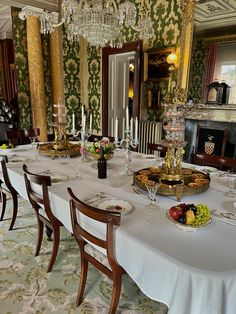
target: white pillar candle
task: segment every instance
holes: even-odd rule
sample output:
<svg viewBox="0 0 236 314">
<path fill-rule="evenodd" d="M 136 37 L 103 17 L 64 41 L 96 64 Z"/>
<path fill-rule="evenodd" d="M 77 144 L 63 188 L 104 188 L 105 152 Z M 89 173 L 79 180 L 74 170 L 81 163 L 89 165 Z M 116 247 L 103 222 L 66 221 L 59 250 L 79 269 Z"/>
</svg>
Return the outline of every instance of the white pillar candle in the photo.
<svg viewBox="0 0 236 314">
<path fill-rule="evenodd" d="M 131 116 L 130 123 L 130 134 L 132 138 L 133 136 L 133 119 Z"/>
<path fill-rule="evenodd" d="M 92 131 L 92 113 L 90 113 L 90 122 L 89 131 Z"/>
<path fill-rule="evenodd" d="M 116 116 L 115 121 L 115 138 L 118 138 L 118 120 Z"/>
<path fill-rule="evenodd" d="M 73 111 L 72 116 L 72 129 L 74 132 L 75 128 L 75 114 Z"/>
<path fill-rule="evenodd" d="M 126 108 L 126 129 L 129 130 L 129 116 L 128 105 Z"/>
<path fill-rule="evenodd" d="M 85 132 L 86 120 L 86 116 L 84 115 L 83 114 L 82 123 L 82 130 L 84 134 Z"/>
<path fill-rule="evenodd" d="M 138 120 L 136 116 L 135 121 L 135 140 L 139 139 L 138 138 Z"/>
</svg>

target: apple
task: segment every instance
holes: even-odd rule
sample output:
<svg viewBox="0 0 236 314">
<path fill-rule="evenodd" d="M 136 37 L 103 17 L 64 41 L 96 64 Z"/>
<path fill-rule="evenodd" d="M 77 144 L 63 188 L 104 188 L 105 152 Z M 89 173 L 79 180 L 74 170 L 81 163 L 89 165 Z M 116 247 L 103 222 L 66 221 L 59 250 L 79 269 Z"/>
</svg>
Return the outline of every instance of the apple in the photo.
<svg viewBox="0 0 236 314">
<path fill-rule="evenodd" d="M 179 217 L 183 215 L 183 212 L 180 206 L 174 206 L 169 209 L 169 214 L 171 218 L 177 221 L 178 221 Z"/>
</svg>

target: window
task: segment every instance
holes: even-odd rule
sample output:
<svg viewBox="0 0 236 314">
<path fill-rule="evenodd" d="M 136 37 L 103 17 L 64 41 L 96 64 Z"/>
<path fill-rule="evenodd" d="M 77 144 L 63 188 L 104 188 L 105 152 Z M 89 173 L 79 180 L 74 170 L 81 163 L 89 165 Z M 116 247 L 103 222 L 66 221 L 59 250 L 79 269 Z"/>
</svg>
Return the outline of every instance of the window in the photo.
<svg viewBox="0 0 236 314">
<path fill-rule="evenodd" d="M 215 65 L 214 78 L 219 80 L 219 82 L 224 81 L 231 87 L 230 90 L 229 99 L 228 103 L 231 104 L 236 104 L 236 43 L 222 43 L 217 47 L 216 56 L 216 61 Z"/>
</svg>

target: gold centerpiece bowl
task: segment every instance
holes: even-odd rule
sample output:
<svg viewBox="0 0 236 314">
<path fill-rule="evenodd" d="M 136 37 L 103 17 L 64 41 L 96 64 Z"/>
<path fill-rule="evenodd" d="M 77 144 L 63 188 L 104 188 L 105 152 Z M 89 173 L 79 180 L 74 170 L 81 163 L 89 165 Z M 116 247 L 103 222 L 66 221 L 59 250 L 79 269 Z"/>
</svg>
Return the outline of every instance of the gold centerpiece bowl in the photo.
<svg viewBox="0 0 236 314">
<path fill-rule="evenodd" d="M 136 172 L 134 179 L 135 184 L 142 189 L 146 191 L 146 185 L 154 185 L 157 183 L 162 183 L 158 189 L 157 193 L 160 195 L 176 195 L 176 186 L 183 183 L 183 195 L 192 195 L 204 192 L 209 188 L 210 184 L 210 178 L 208 174 L 195 170 L 187 168 L 182 168 L 181 174 L 182 178 L 181 182 L 178 177 L 177 180 L 164 180 L 162 173 L 162 167 L 151 167 L 142 169 Z"/>
<path fill-rule="evenodd" d="M 55 146 L 55 142 L 51 142 L 53 143 L 49 143 L 39 144 L 38 150 L 40 154 L 48 156 L 50 156 L 53 158 L 57 157 L 58 156 L 66 154 L 72 156 L 79 155 L 81 146 L 77 144 L 73 144 L 69 143 L 61 149 L 57 149 L 57 146 Z"/>
<path fill-rule="evenodd" d="M 114 155 L 114 152 L 112 152 L 110 153 L 104 154 L 104 157 L 107 161 L 112 159 Z M 100 154 L 96 153 L 91 153 L 92 157 L 96 160 L 98 160 L 100 158 Z"/>
</svg>

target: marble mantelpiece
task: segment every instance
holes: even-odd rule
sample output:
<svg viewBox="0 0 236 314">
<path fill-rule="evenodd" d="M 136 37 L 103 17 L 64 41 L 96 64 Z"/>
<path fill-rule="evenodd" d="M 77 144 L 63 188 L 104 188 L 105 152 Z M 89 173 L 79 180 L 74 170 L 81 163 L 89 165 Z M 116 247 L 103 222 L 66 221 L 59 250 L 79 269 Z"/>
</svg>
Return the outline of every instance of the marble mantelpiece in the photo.
<svg viewBox="0 0 236 314">
<path fill-rule="evenodd" d="M 236 122 L 236 106 L 235 104 L 231 105 L 211 105 L 197 104 L 199 105 L 194 105 L 186 110 L 186 114 L 185 115 L 186 119 L 199 120 L 206 120 L 224 122 Z"/>
</svg>

